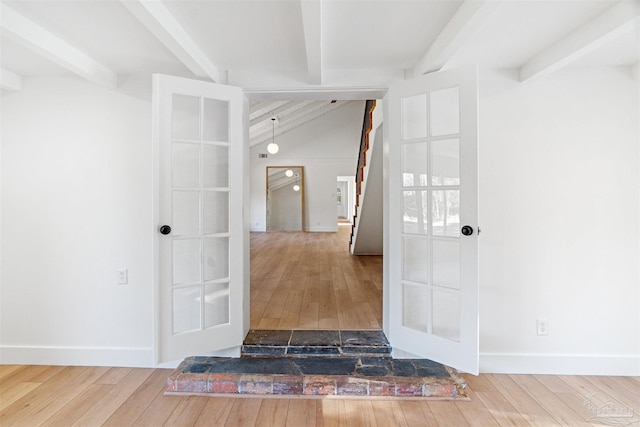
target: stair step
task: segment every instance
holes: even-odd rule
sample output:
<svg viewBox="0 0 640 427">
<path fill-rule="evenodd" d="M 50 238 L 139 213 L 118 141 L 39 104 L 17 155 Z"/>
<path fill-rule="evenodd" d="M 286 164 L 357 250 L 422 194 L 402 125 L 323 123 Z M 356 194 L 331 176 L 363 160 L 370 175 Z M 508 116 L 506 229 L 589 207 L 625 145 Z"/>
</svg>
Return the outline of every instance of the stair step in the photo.
<svg viewBox="0 0 640 427">
<path fill-rule="evenodd" d="M 167 394 L 206 394 L 267 395 L 283 397 L 300 396 L 338 396 L 466 399 L 466 383 L 453 369 L 427 359 L 395 359 L 388 357 L 252 357 L 232 358 L 199 356 L 186 358 L 167 380 Z"/>
<path fill-rule="evenodd" d="M 391 347 L 383 332 L 379 330 L 250 330 L 242 344 L 241 357 L 260 357 L 264 356 L 281 357 L 361 357 L 390 357 Z"/>
</svg>

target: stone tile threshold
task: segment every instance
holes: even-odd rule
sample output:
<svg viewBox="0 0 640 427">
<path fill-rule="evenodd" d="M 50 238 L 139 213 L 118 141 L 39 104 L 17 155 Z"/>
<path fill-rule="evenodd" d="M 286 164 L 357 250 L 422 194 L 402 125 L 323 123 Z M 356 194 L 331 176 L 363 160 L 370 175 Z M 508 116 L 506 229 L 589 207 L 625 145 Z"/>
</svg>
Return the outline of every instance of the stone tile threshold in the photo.
<svg viewBox="0 0 640 427">
<path fill-rule="evenodd" d="M 378 330 L 250 330 L 245 339 L 242 348 L 242 356 L 350 356 L 359 355 L 388 356 L 391 352 L 390 344 L 382 331 Z"/>
<path fill-rule="evenodd" d="M 167 380 L 167 394 L 224 395 L 291 398 L 296 397 L 316 398 L 333 397 L 441 399 L 467 399 L 466 384 L 454 369 L 426 359 L 392 359 L 390 344 L 382 331 L 292 330 L 251 330 L 245 339 L 241 358 L 209 357 L 198 356 L 186 358 Z"/>
</svg>

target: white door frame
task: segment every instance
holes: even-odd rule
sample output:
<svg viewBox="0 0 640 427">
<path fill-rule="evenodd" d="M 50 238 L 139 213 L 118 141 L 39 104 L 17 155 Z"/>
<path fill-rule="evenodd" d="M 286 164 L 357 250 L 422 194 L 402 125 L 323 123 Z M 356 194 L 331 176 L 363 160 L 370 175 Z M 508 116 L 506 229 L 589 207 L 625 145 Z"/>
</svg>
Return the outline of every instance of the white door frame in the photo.
<svg viewBox="0 0 640 427">
<path fill-rule="evenodd" d="M 156 359 L 158 354 L 157 341 L 160 320 L 159 299 L 157 289 L 159 281 L 160 261 L 158 241 L 160 237 L 157 230 L 153 230 L 153 267 L 152 276 L 155 290 L 153 294 L 154 316 L 154 352 Z M 245 265 L 244 269 L 246 276 L 244 283 L 246 294 L 249 295 L 249 270 L 250 254 L 248 216 L 248 209 L 250 205 L 249 180 L 245 180 L 243 192 L 244 214 L 247 232 L 245 238 L 243 261 Z M 389 256 L 389 246 L 385 243 L 383 254 L 383 329 L 388 335 L 389 331 Z M 389 179 L 388 172 L 389 166 L 388 153 L 383 151 L 383 171 L 385 178 L 383 182 L 383 214 L 385 218 L 389 218 L 389 198 L 388 193 Z M 287 91 L 285 95 L 294 98 L 315 98 L 319 99 L 334 98 L 335 96 L 324 91 L 309 90 L 298 93 Z M 342 91 L 357 94 L 355 98 L 372 99 L 382 99 L 386 94 L 388 89 L 377 88 L 368 90 L 366 95 L 361 95 L 358 87 L 351 90 L 346 89 Z M 153 180 L 154 203 L 154 225 L 160 223 L 158 204 L 159 184 L 157 178 Z M 263 95 L 271 97 L 278 92 L 245 91 L 245 108 L 248 108 L 247 96 L 254 98 L 259 98 Z M 389 237 L 389 227 L 388 222 L 384 220 L 383 237 L 386 243 Z M 246 309 L 243 320 L 245 333 L 249 326 L 249 314 L 250 310 Z M 353 209 L 352 204 L 355 198 L 350 191 L 355 186 L 350 183 L 349 188 L 350 210 Z M 244 157 L 244 167 L 249 169 L 249 149 L 247 148 Z M 159 177 L 159 166 L 157 160 L 153 164 L 154 177 Z M 152 147 L 152 154 L 154 159 L 158 158 L 158 145 L 154 143 Z M 244 119 L 245 137 L 248 141 L 248 114 Z M 388 139 L 388 126 L 384 126 L 384 133 L 385 144 Z M 244 302 L 248 308 L 250 300 Z M 345 177 L 350 181 L 354 177 Z M 386 113 L 383 120 L 388 120 Z M 351 219 L 354 212 L 350 212 Z M 157 136 L 153 136 L 154 141 Z"/>
<path fill-rule="evenodd" d="M 347 213 L 347 217 L 352 224 L 353 222 L 353 217 L 355 213 L 355 176 L 337 176 L 337 182 L 347 182 L 347 188 L 346 201 L 348 208 Z M 345 203 L 344 199 L 346 195 L 342 194 L 344 204 Z"/>
</svg>

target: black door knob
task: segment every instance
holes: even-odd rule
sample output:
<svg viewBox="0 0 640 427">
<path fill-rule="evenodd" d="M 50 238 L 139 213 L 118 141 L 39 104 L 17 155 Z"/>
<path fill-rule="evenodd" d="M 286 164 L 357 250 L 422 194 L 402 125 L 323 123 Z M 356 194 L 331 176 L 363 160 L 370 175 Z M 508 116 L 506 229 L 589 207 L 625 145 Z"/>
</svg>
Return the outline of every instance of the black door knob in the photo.
<svg viewBox="0 0 640 427">
<path fill-rule="evenodd" d="M 473 228 L 470 226 L 466 225 L 462 227 L 461 232 L 463 235 L 468 236 L 472 235 L 473 233 Z"/>
<path fill-rule="evenodd" d="M 168 225 L 162 225 L 159 229 L 160 233 L 164 235 L 167 235 L 171 233 L 171 227 Z"/>
</svg>

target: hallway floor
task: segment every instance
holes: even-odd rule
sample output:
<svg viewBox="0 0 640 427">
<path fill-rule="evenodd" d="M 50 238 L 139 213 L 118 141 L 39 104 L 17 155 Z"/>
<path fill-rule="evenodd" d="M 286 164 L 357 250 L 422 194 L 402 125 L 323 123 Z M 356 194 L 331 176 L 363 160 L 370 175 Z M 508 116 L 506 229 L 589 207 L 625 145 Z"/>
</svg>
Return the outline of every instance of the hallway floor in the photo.
<svg viewBox="0 0 640 427">
<path fill-rule="evenodd" d="M 382 256 L 351 256 L 348 249 L 350 227 L 338 227 L 338 233 L 275 232 L 263 233 L 251 233 L 251 329 L 344 329 L 361 330 L 382 328 Z"/>
</svg>

